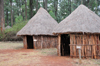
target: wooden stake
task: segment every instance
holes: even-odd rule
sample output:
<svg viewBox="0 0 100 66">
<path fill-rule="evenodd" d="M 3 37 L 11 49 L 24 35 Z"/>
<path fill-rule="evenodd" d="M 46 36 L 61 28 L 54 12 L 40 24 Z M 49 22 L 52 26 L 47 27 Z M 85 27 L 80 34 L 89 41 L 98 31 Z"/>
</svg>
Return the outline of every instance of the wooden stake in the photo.
<svg viewBox="0 0 100 66">
<path fill-rule="evenodd" d="M 36 49 L 35 40 L 34 42 L 35 36 L 33 36 L 33 39 L 34 49 Z"/>
<path fill-rule="evenodd" d="M 59 33 L 58 38 L 58 55 L 61 56 L 61 46 L 60 48 L 61 44 L 61 35 Z"/>
<path fill-rule="evenodd" d="M 76 58 L 76 46 L 74 46 L 74 55 Z M 75 41 L 75 35 L 73 35 L 73 43 L 76 44 Z"/>
<path fill-rule="evenodd" d="M 77 49 L 79 50 L 79 64 L 81 64 L 82 63 L 81 58 L 81 49 Z"/>
<path fill-rule="evenodd" d="M 94 54 L 95 60 L 96 58 L 96 50 L 97 40 L 97 36 L 95 34 L 96 43 L 95 41 L 94 49 L 95 53 Z"/>
<path fill-rule="evenodd" d="M 85 45 L 84 39 L 84 35 L 82 36 L 83 40 L 82 52 L 83 60 L 84 58 L 84 43 Z"/>
<path fill-rule="evenodd" d="M 95 44 L 94 39 L 95 39 L 93 34 L 92 36 L 93 43 L 92 48 L 92 60 L 93 58 L 94 52 L 93 45 Z"/>
<path fill-rule="evenodd" d="M 43 40 L 43 36 L 41 36 L 41 48 L 42 50 Z"/>
<path fill-rule="evenodd" d="M 27 49 L 27 36 L 23 36 L 23 40 L 24 48 Z"/>
</svg>

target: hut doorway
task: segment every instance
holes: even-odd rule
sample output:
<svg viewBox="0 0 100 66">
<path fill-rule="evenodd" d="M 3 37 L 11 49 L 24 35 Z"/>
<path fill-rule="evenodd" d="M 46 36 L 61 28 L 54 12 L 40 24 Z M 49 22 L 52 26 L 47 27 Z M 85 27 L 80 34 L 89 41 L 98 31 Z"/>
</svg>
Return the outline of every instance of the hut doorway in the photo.
<svg viewBox="0 0 100 66">
<path fill-rule="evenodd" d="M 33 36 L 27 36 L 27 49 L 33 49 L 34 48 L 33 45 L 34 47 L 33 42 Z"/>
<path fill-rule="evenodd" d="M 61 35 L 61 56 L 69 56 L 70 54 L 70 45 L 69 47 L 70 41 L 70 36 L 68 34 L 65 34 Z"/>
</svg>

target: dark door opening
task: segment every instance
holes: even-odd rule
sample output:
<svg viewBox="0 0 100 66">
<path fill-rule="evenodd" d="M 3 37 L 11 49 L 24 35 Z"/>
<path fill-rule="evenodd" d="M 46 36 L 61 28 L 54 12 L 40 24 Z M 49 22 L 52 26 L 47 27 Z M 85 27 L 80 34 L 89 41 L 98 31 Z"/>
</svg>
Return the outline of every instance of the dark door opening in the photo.
<svg viewBox="0 0 100 66">
<path fill-rule="evenodd" d="M 69 47 L 70 41 L 70 36 L 68 34 L 65 34 L 61 35 L 61 56 L 69 56 L 70 54 L 70 45 Z"/>
<path fill-rule="evenodd" d="M 34 48 L 33 45 L 33 36 L 27 36 L 27 49 L 33 49 Z"/>
</svg>

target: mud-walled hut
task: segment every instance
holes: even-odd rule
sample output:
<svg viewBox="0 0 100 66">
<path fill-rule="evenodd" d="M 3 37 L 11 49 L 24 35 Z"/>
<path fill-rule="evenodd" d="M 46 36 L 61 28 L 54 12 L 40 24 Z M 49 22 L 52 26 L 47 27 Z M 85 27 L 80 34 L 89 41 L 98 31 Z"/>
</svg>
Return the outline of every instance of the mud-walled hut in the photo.
<svg viewBox="0 0 100 66">
<path fill-rule="evenodd" d="M 48 48 L 56 48 L 57 44 L 58 40 L 57 42 L 58 38 L 57 40 L 57 35 L 53 35 L 52 32 L 55 27 L 58 23 L 52 18 L 46 10 L 41 7 L 37 12 L 28 22 L 17 34 L 17 36 L 22 36 L 23 38 L 23 40 L 24 48 L 29 49 L 33 49 Z"/>
<path fill-rule="evenodd" d="M 58 50 L 57 48 L 58 52 L 57 50 L 59 56 L 62 56 L 69 55 L 69 56 L 74 58 L 75 57 L 77 58 L 79 56 L 78 49 L 79 47 L 81 50 L 81 57 L 84 58 L 95 58 L 95 59 L 100 57 L 100 17 L 93 12 L 85 6 L 81 4 L 81 5 L 77 7 L 79 8 L 77 8 L 67 17 L 58 24 L 55 28 L 53 32 L 54 34 L 58 34 Z"/>
</svg>

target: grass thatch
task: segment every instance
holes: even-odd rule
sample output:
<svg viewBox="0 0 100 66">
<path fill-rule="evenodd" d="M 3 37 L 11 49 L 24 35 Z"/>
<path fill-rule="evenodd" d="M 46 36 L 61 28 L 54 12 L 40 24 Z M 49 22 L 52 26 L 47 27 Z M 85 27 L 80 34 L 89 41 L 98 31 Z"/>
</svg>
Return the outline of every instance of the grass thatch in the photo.
<svg viewBox="0 0 100 66">
<path fill-rule="evenodd" d="M 53 33 L 100 33 L 100 17 L 98 16 L 93 12 L 85 6 L 84 5 L 80 5 L 78 8 L 77 7 L 75 11 L 74 11 L 67 17 L 59 23 L 60 24 L 55 27 L 57 28 L 55 28 Z"/>
<path fill-rule="evenodd" d="M 28 22 L 17 34 L 18 35 L 53 35 L 52 32 L 52 31 L 57 24 L 58 24 L 49 14 L 45 9 L 41 8 L 40 8 L 35 15 L 35 16 L 32 17 Z"/>
</svg>

